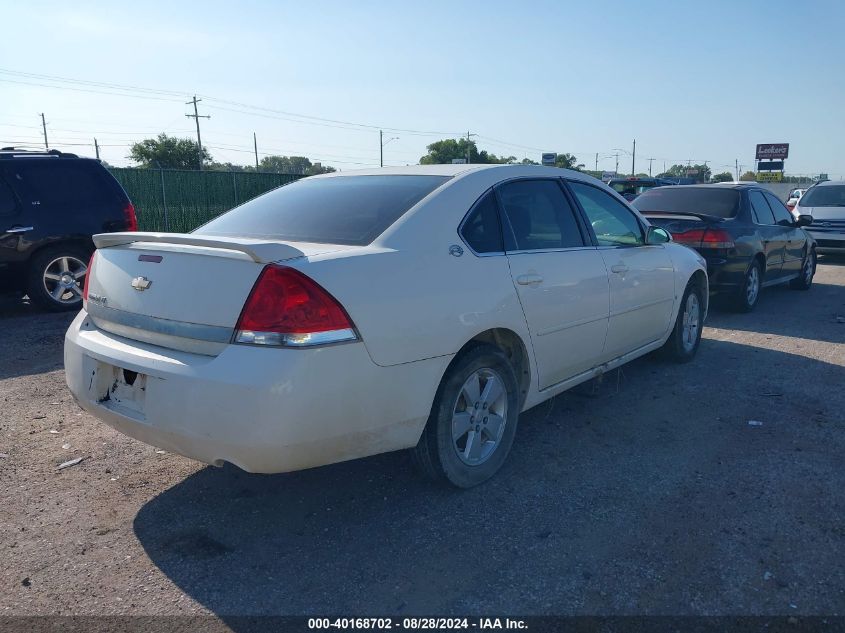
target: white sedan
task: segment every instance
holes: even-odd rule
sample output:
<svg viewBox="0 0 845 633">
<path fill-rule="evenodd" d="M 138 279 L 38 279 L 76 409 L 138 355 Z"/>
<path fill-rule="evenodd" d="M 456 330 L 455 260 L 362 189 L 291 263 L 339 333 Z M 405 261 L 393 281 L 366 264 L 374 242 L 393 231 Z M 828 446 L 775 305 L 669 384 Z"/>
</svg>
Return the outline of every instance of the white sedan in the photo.
<svg viewBox="0 0 845 633">
<path fill-rule="evenodd" d="M 536 166 L 442 165 L 338 173 L 304 179 L 253 199 L 188 234 L 120 233 L 98 235 L 84 290 L 85 306 L 66 333 L 65 358 L 68 387 L 84 409 L 130 437 L 210 464 L 229 462 L 251 472 L 288 472 L 408 447 L 423 473 L 465 488 L 485 481 L 501 467 L 514 440 L 519 414 L 563 391 L 661 347 L 676 360 L 689 361 L 697 352 L 708 301 L 708 281 L 703 258 L 648 222 L 605 184 L 578 172 Z"/>
</svg>

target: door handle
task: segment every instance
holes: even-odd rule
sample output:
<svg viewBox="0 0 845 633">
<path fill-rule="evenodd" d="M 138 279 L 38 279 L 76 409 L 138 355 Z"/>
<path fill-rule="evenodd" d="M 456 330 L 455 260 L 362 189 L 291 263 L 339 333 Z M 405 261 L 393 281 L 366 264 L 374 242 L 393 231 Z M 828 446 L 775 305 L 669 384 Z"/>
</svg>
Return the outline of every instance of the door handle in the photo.
<svg viewBox="0 0 845 633">
<path fill-rule="evenodd" d="M 34 230 L 34 227 L 30 226 L 28 227 L 17 226 L 9 228 L 4 232 L 12 234 L 18 234 L 28 232 Z"/>
<path fill-rule="evenodd" d="M 622 274 L 628 272 L 629 268 L 626 265 L 622 264 L 618 264 L 611 267 L 611 271 L 614 273 Z"/>
<path fill-rule="evenodd" d="M 535 274 L 528 274 L 517 277 L 517 283 L 521 285 L 535 285 L 539 284 L 543 282 L 542 276 Z"/>
</svg>

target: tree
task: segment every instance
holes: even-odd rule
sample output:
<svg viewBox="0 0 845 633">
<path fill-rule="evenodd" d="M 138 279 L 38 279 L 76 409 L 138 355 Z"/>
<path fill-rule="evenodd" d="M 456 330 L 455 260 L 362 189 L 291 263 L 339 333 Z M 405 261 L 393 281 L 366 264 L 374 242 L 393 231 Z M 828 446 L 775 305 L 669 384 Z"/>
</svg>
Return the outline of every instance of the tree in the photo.
<svg viewBox="0 0 845 633">
<path fill-rule="evenodd" d="M 485 150 L 479 151 L 475 141 L 460 138 L 458 139 L 444 139 L 433 143 L 427 146 L 428 153 L 419 159 L 420 164 L 446 164 L 451 163 L 453 159 L 467 159 L 467 150 L 469 150 L 470 163 L 479 164 L 508 164 L 517 163 L 516 156 L 499 157 Z"/>
<path fill-rule="evenodd" d="M 740 176 L 740 181 L 756 181 L 756 173 L 753 171 L 747 171 Z"/>
<path fill-rule="evenodd" d="M 714 175 L 710 181 L 716 183 L 723 182 L 732 182 L 734 177 L 730 172 L 723 172 Z"/>
<path fill-rule="evenodd" d="M 190 139 L 170 137 L 161 132 L 155 139 L 146 139 L 131 146 L 129 158 L 144 168 L 183 169 L 195 170 L 199 169 L 198 146 L 196 142 Z M 211 162 L 212 158 L 208 151 L 203 147 L 203 156 L 204 162 Z"/>
<path fill-rule="evenodd" d="M 578 170 L 582 169 L 586 165 L 577 163 L 577 159 L 574 155 L 567 153 L 564 153 L 556 155 L 555 166 L 561 168 Z"/>
<path fill-rule="evenodd" d="M 658 175 L 659 178 L 691 178 L 697 182 L 706 182 L 710 179 L 711 169 L 707 166 L 702 164 L 690 165 L 676 164 L 663 173 Z M 690 172 L 698 172 L 691 175 Z"/>
<path fill-rule="evenodd" d="M 262 172 L 267 172 L 311 175 L 334 172 L 335 168 L 317 163 L 312 163 L 307 157 L 297 156 L 290 156 L 272 155 L 263 157 L 260 162 L 258 170 Z"/>
</svg>

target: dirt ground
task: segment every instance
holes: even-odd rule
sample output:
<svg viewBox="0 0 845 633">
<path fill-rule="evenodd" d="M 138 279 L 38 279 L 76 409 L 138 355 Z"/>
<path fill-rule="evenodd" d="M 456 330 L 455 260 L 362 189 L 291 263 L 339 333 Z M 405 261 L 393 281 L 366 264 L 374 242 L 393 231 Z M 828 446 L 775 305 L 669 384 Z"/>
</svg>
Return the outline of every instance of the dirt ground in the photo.
<svg viewBox="0 0 845 633">
<path fill-rule="evenodd" d="M 44 314 L 15 299 L 0 304 L 0 615 L 215 614 L 223 620 L 243 614 L 593 614 L 795 615 L 845 614 L 845 260 L 822 259 L 813 289 L 805 293 L 779 288 L 767 290 L 753 315 L 711 311 L 698 359 L 683 367 L 644 357 L 604 382 L 598 394 L 567 393 L 524 414 L 508 463 L 492 482 L 470 491 L 457 491 L 420 481 L 401 452 L 287 475 L 264 476 L 205 466 L 126 438 L 79 410 L 66 390 L 62 368 L 63 334 L 73 315 Z M 57 465 L 80 456 L 82 463 L 59 470 Z"/>
</svg>

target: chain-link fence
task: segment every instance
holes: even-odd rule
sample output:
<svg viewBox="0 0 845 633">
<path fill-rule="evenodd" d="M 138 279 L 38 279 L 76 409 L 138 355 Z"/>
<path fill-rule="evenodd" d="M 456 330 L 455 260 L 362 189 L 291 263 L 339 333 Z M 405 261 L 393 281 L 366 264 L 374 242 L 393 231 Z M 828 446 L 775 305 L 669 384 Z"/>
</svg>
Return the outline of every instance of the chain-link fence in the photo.
<svg viewBox="0 0 845 633">
<path fill-rule="evenodd" d="M 140 231 L 188 232 L 237 205 L 265 192 L 299 179 L 302 175 L 269 173 L 171 170 L 140 169 L 136 168 L 109 168 L 111 172 L 124 188 L 135 207 Z"/>
</svg>

